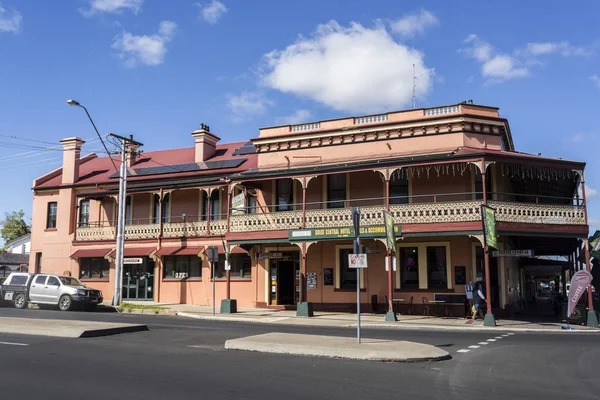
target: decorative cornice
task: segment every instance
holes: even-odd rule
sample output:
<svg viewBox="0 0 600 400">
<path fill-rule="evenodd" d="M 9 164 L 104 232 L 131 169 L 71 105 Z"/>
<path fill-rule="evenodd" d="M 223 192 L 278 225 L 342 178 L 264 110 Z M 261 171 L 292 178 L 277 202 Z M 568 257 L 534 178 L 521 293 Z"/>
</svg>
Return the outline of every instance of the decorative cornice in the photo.
<svg viewBox="0 0 600 400">
<path fill-rule="evenodd" d="M 429 120 L 425 121 L 398 123 L 386 126 L 358 127 L 340 131 L 320 132 L 305 131 L 292 133 L 283 137 L 269 137 L 252 139 L 258 153 L 263 153 L 287 150 L 320 147 L 332 145 L 348 144 L 366 142 L 372 142 L 416 136 L 456 133 L 467 131 L 478 134 L 500 135 L 505 127 L 505 121 L 488 120 L 468 117 L 449 116 L 446 118 Z"/>
</svg>

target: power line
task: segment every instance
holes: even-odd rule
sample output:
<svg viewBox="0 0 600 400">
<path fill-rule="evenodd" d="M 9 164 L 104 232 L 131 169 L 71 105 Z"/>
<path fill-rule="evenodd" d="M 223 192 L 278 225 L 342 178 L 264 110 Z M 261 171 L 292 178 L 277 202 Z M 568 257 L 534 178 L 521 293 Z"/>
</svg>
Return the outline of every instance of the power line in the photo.
<svg viewBox="0 0 600 400">
<path fill-rule="evenodd" d="M 60 146 L 56 146 L 49 148 L 36 148 L 36 150 L 29 151 L 7 156 L 0 157 L 0 160 L 7 160 L 17 158 L 28 158 L 33 157 L 44 154 L 45 155 L 49 151 L 63 151 L 62 146 L 58 145 Z M 95 141 L 100 140 L 96 137 L 88 139 L 84 139 L 84 141 L 91 143 Z M 22 149 L 33 148 L 31 147 L 16 147 L 19 148 L 24 148 Z M 14 147 L 7 146 L 7 147 L 14 148 Z"/>
</svg>

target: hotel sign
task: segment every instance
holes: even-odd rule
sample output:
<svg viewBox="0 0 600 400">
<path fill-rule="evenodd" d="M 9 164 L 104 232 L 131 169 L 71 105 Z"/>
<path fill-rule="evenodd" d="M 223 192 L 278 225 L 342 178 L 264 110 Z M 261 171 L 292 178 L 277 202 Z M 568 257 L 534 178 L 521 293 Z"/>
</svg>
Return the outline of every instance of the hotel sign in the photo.
<svg viewBox="0 0 600 400">
<path fill-rule="evenodd" d="M 354 227 L 338 227 L 336 228 L 322 228 L 310 229 L 292 230 L 288 231 L 288 237 L 290 241 L 322 240 L 327 239 L 354 238 Z M 360 238 L 367 238 L 386 237 L 386 228 L 384 225 L 378 226 L 360 226 Z M 401 236 L 401 231 L 400 226 L 394 226 L 394 236 L 398 237 Z"/>
<path fill-rule="evenodd" d="M 534 252 L 531 248 L 527 250 L 506 250 L 492 251 L 492 256 L 495 257 L 532 257 L 534 256 Z"/>
</svg>

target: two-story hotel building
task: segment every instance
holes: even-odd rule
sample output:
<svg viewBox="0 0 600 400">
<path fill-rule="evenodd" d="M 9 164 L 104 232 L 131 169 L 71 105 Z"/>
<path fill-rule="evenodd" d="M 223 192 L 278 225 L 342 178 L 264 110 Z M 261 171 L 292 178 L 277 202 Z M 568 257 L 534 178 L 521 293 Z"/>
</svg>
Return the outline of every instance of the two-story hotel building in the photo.
<svg viewBox="0 0 600 400">
<path fill-rule="evenodd" d="M 348 266 L 348 254 L 352 252 L 351 207 L 361 207 L 361 244 L 368 255 L 368 268 L 361 271 L 361 301 L 369 311 L 375 294 L 383 311 L 389 292 L 383 212 L 389 209 L 397 229 L 397 247 L 391 285 L 403 308 L 415 314 L 425 311 L 436 299 L 455 305 L 454 314 L 462 310 L 466 283 L 489 279 L 492 305 L 496 313 L 520 310 L 532 277 L 527 268 L 541 263 L 530 257 L 489 257 L 489 277 L 485 277 L 481 207 L 484 203 L 496 210 L 500 250 L 533 250 L 535 255 L 563 255 L 573 261 L 557 272 L 562 276 L 576 268 L 577 252 L 588 233 L 585 197 L 577 191 L 583 184 L 585 163 L 516 152 L 508 120 L 501 117 L 497 108 L 463 103 L 454 105 L 259 129 L 257 137 L 240 143 L 220 143 L 220 138 L 205 128 L 191 133 L 196 145 L 188 148 L 144 152 L 127 160 L 128 172 L 125 257 L 141 258 L 143 263 L 124 265 L 122 299 L 205 305 L 212 303 L 212 276 L 206 257 L 207 246 L 216 245 L 223 254 L 223 243 L 231 248 L 230 286 L 227 282 L 223 255 L 216 266 L 216 302 L 227 296 L 227 286 L 240 307 L 292 307 L 300 301 L 309 301 L 315 309 L 353 310 L 356 299 L 356 272 Z M 109 159 L 92 154 L 80 156 L 83 141 L 78 138 L 63 139 L 64 159 L 62 167 L 34 180 L 32 244 L 30 266 L 44 272 L 69 273 L 100 289 L 108 300 L 113 293 L 118 176 Z"/>
</svg>

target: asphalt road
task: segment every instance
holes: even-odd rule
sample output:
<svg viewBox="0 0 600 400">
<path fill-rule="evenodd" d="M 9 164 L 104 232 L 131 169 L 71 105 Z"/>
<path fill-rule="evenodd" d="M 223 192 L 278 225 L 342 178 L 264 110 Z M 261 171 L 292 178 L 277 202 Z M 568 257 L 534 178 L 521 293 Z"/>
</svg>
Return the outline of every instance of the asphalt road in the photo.
<svg viewBox="0 0 600 400">
<path fill-rule="evenodd" d="M 75 319 L 145 323 L 151 331 L 91 339 L 61 339 L 32 336 L 0 334 L 0 395 L 4 398 L 83 399 L 324 399 L 507 399 L 599 399 L 600 391 L 597 369 L 600 364 L 600 335 L 580 334 L 498 333 L 376 329 L 363 329 L 363 337 L 415 341 L 439 346 L 450 352 L 453 358 L 447 361 L 403 364 L 356 361 L 225 351 L 222 346 L 227 339 L 274 331 L 344 336 L 354 336 L 355 330 L 347 328 L 320 328 L 193 320 L 178 317 L 24 310 L 0 308 L 0 324 L 2 316 L 34 318 Z"/>
</svg>

